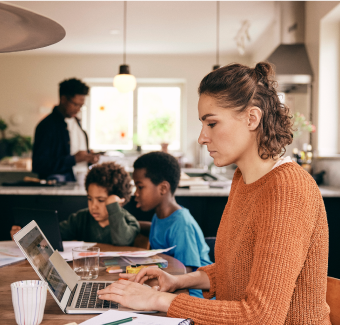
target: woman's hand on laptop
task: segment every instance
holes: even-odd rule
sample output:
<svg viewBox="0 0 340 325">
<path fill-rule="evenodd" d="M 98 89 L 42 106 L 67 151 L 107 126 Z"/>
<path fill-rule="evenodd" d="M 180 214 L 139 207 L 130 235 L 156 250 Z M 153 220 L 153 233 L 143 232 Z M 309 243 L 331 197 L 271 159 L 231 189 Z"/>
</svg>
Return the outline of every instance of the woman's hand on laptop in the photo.
<svg viewBox="0 0 340 325">
<path fill-rule="evenodd" d="M 157 278 L 153 278 L 153 279 L 146 280 L 144 283 L 148 285 L 154 289 L 159 291 L 160 289 L 159 285 L 158 284 L 158 280 Z M 136 274 L 120 273 L 119 276 L 120 278 L 118 279 L 123 279 L 128 280 L 132 282 L 135 282 Z"/>
<path fill-rule="evenodd" d="M 11 238 L 13 241 L 13 236 L 19 231 L 21 230 L 21 227 L 16 225 L 13 225 L 10 232 Z"/>
<path fill-rule="evenodd" d="M 130 308 L 137 310 L 142 310 L 147 311 L 156 310 L 166 312 L 176 295 L 165 292 L 160 292 L 153 289 L 148 286 L 142 285 L 138 283 L 125 280 L 120 280 L 113 283 L 109 286 L 104 289 L 97 292 L 99 299 L 113 301 L 119 303 L 124 306 Z"/>
<path fill-rule="evenodd" d="M 146 268 L 142 268 L 138 273 L 134 279 L 133 281 L 142 284 L 147 283 L 148 285 L 151 280 L 157 280 L 157 282 L 152 282 L 151 286 L 156 287 L 156 286 L 159 288 L 154 288 L 162 292 L 173 292 L 179 289 L 178 281 L 178 277 L 172 275 L 158 268 L 150 267 Z"/>
</svg>

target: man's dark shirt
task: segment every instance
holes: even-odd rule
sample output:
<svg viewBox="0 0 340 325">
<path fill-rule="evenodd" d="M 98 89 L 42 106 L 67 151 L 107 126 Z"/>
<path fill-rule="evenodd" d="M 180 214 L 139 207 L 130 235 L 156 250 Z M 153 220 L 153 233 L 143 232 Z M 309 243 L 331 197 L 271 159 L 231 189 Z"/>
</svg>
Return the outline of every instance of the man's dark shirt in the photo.
<svg viewBox="0 0 340 325">
<path fill-rule="evenodd" d="M 72 168 L 76 164 L 74 156 L 70 155 L 70 138 L 66 123 L 63 116 L 55 106 L 52 113 L 40 122 L 36 128 L 33 149 L 33 158 L 32 156 L 33 172 L 34 172 L 39 174 L 39 178 L 44 179 L 51 175 L 58 174 L 64 175 L 67 181 L 75 181 L 75 179 Z M 88 144 L 86 132 L 85 134 L 86 140 Z"/>
</svg>

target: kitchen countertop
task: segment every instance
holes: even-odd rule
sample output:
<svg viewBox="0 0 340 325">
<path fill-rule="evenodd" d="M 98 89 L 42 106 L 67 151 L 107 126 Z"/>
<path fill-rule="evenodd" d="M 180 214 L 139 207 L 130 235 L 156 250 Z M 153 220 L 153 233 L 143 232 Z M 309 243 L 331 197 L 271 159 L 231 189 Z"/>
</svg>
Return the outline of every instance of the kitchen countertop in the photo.
<svg viewBox="0 0 340 325">
<path fill-rule="evenodd" d="M 77 185 L 71 184 L 66 184 L 68 185 L 57 187 L 20 187 L 0 186 L 0 195 L 35 195 L 58 196 L 86 196 L 87 194 L 85 188 Z M 229 196 L 230 190 L 230 186 L 223 188 L 211 188 L 207 189 L 197 190 L 184 189 L 180 188 L 176 190 L 175 196 L 216 196 L 218 197 Z M 340 197 L 340 187 L 320 186 L 320 190 L 323 197 Z"/>
</svg>

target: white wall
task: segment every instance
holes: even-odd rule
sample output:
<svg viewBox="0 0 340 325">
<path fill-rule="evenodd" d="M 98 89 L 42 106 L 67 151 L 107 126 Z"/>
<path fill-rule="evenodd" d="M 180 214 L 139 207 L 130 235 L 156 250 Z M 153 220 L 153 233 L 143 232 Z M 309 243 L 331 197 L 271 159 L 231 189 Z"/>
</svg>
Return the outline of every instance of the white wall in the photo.
<svg viewBox="0 0 340 325">
<path fill-rule="evenodd" d="M 319 110 L 322 114 L 319 104 L 319 76 L 320 44 L 320 32 L 321 20 L 333 9 L 340 4 L 340 1 L 306 1 L 305 24 L 305 42 L 312 67 L 314 75 L 313 78 L 313 98 L 312 103 L 313 122 L 316 126 L 316 132 L 313 136 L 312 141 L 313 147 L 317 148 L 317 143 L 319 128 L 319 122 L 318 120 Z M 314 172 L 318 172 L 321 170 L 326 170 L 325 181 L 326 185 L 340 186 L 339 161 L 340 160 L 328 159 L 316 159 L 314 162 Z"/>
<path fill-rule="evenodd" d="M 52 107 L 58 103 L 58 83 L 64 79 L 74 77 L 81 78 L 113 78 L 117 74 L 119 65 L 122 64 L 122 56 L 106 55 L 38 55 L 22 53 L 15 54 L 0 54 L 0 87 L 1 91 L 0 102 L 0 116 L 8 122 L 16 116 L 22 117 L 23 122 L 20 126 L 9 125 L 10 130 L 19 131 L 22 135 L 33 135 L 36 124 L 45 116 L 39 111 L 40 107 Z M 183 151 L 190 161 L 194 162 L 197 139 L 200 131 L 200 122 L 198 121 L 197 106 L 198 97 L 197 90 L 200 80 L 210 71 L 215 63 L 215 56 L 177 56 L 127 55 L 127 62 L 130 66 L 131 72 L 138 78 L 182 78 L 186 80 L 186 108 L 187 112 L 186 123 L 186 146 Z M 249 58 L 243 57 L 221 57 L 221 64 L 226 64 L 232 62 L 237 62 L 249 65 Z"/>
</svg>

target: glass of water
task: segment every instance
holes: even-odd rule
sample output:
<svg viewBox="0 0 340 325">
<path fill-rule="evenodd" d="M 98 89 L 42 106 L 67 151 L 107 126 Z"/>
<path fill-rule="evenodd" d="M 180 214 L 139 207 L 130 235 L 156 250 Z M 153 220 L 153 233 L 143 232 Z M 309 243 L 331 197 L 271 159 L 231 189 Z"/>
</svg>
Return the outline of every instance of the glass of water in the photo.
<svg viewBox="0 0 340 325">
<path fill-rule="evenodd" d="M 99 265 L 100 247 L 93 247 L 83 246 L 81 247 L 77 247 L 72 249 L 73 261 L 73 268 L 77 275 L 83 280 L 97 279 L 99 272 Z"/>
</svg>

